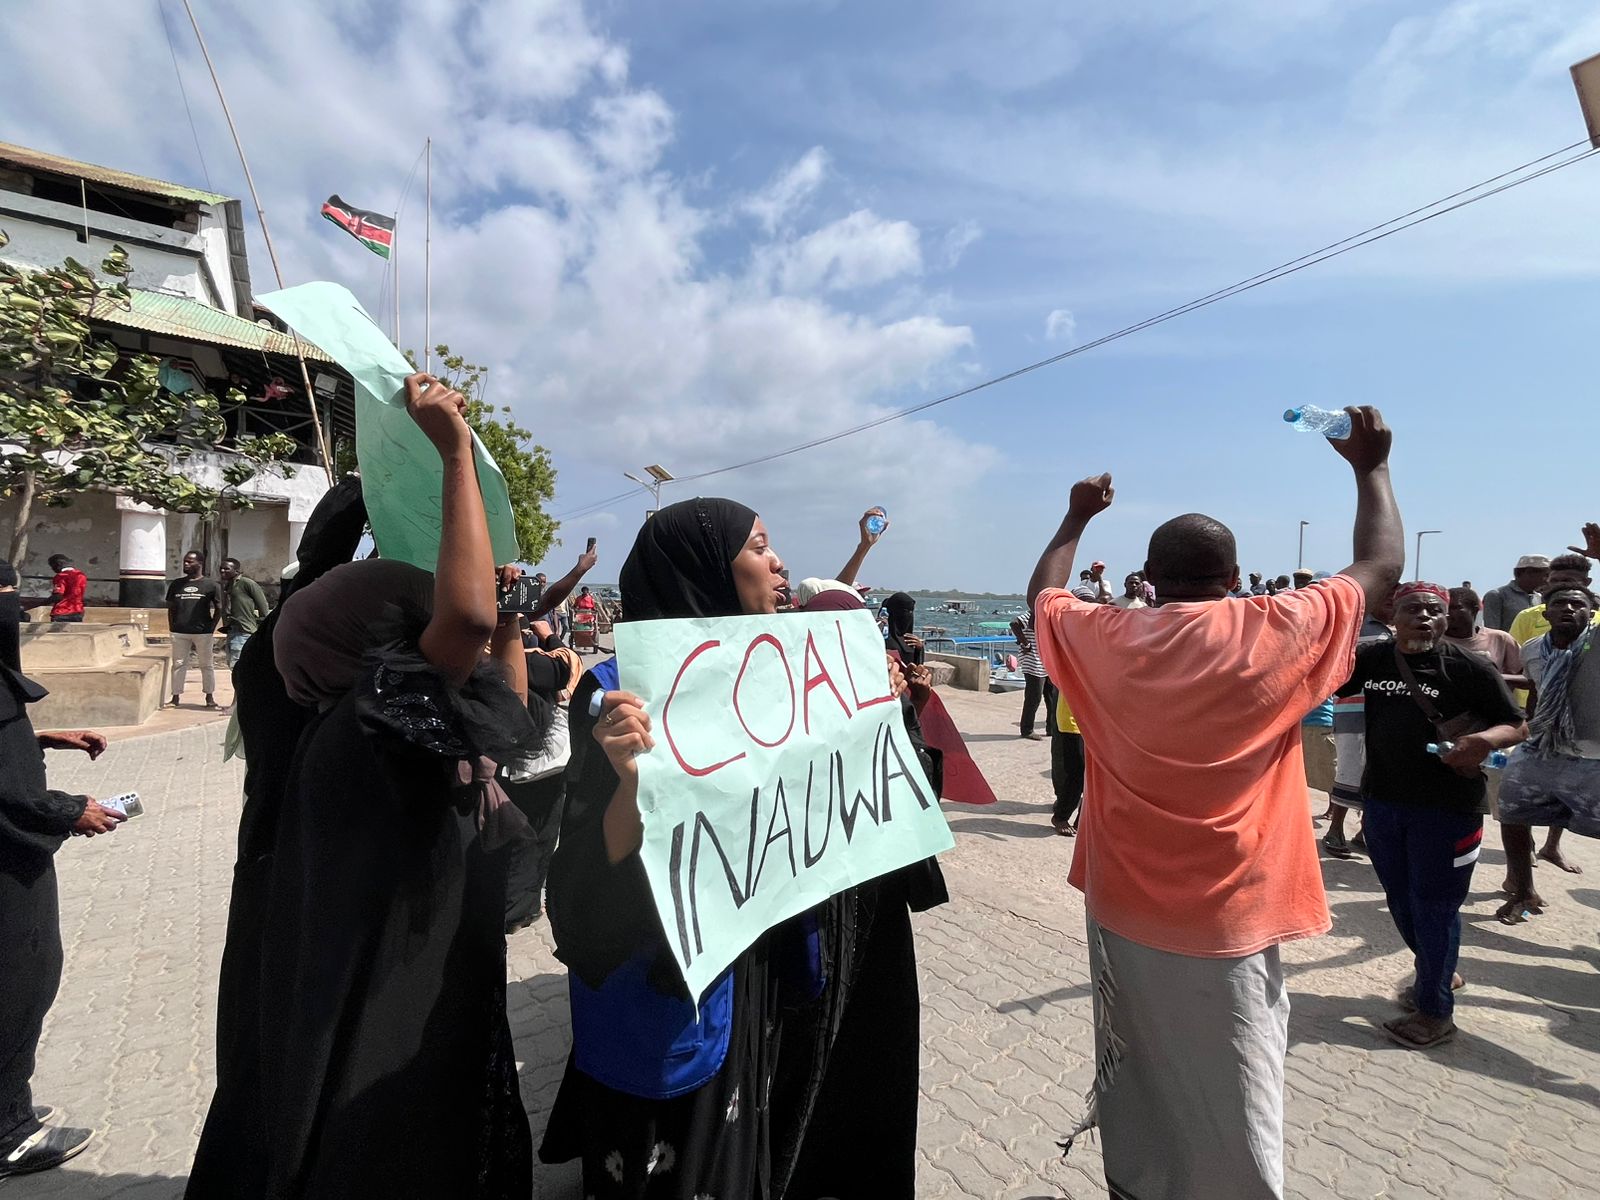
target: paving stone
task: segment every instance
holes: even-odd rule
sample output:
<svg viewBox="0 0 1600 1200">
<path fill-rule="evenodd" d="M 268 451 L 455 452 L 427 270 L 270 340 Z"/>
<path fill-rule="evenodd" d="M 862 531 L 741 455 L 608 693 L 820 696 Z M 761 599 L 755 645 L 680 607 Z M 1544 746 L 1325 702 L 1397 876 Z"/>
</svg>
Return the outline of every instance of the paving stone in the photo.
<svg viewBox="0 0 1600 1200">
<path fill-rule="evenodd" d="M 1286 1196 L 1298 1200 L 1500 1200 L 1513 1195 L 1542 1200 L 1600 1196 L 1600 999 L 1594 999 L 1593 936 L 1600 857 L 1593 843 L 1569 838 L 1590 876 L 1541 879 L 1555 900 L 1546 916 L 1507 932 L 1492 923 L 1493 868 L 1478 883 L 1462 945 L 1471 985 L 1458 1012 L 1462 1037 L 1433 1055 L 1394 1049 L 1376 1026 L 1393 1013 L 1392 988 L 1409 970 L 1370 870 L 1362 861 L 1328 864 L 1335 934 L 1283 947 L 1293 997 L 1287 1070 Z M 62 989 L 47 1025 L 34 1084 L 40 1100 L 102 1131 L 88 1150 L 65 1169 L 7 1183 L 4 1200 L 178 1200 L 213 1085 L 216 987 L 239 814 L 240 764 L 221 762 L 220 724 L 116 742 L 97 763 L 53 754 L 51 786 L 95 792 L 136 788 L 146 797 L 147 815 L 108 838 L 69 841 L 58 857 L 67 963 Z M 927 1200 L 1102 1200 L 1105 1194 L 1098 1137 L 1082 1137 L 1064 1162 L 1055 1143 L 1077 1122 L 1092 1072 L 1093 1038 L 1081 900 L 1063 884 L 1072 844 L 1035 833 L 1049 818 L 1047 762 L 1036 745 L 1005 736 L 971 745 L 1001 800 L 984 811 L 949 808 L 958 846 L 943 859 L 953 902 L 915 918 L 924 997 L 918 1196 Z M 533 1134 L 540 1137 L 570 1046 L 564 974 L 543 921 L 509 939 L 509 1010 Z M 960 727 L 980 735 L 1014 734 L 1016 697 L 943 693 Z M 576 1168 L 538 1166 L 535 1198 L 578 1200 Z"/>
</svg>

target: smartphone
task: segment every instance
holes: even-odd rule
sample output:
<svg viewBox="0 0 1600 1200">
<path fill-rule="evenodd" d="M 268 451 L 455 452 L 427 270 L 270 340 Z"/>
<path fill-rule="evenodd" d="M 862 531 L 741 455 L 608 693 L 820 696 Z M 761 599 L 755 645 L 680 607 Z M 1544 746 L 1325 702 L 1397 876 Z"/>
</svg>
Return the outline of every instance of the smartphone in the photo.
<svg viewBox="0 0 1600 1200">
<path fill-rule="evenodd" d="M 532 613 L 537 606 L 543 591 L 532 577 L 524 576 L 509 588 L 498 589 L 497 608 L 502 613 Z"/>
<path fill-rule="evenodd" d="M 138 792 L 129 792 L 107 799 L 100 800 L 99 804 L 104 808 L 118 813 L 126 818 L 132 818 L 143 814 L 144 810 Z"/>
<path fill-rule="evenodd" d="M 587 540 L 586 552 L 592 552 L 596 549 L 597 540 L 595 537 L 589 537 Z"/>
</svg>

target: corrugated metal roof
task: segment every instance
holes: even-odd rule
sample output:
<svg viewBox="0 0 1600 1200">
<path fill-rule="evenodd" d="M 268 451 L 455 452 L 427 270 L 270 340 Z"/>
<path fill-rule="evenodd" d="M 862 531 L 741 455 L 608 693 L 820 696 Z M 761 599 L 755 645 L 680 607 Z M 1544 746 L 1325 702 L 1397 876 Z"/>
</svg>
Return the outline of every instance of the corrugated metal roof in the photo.
<svg viewBox="0 0 1600 1200">
<path fill-rule="evenodd" d="M 68 175 L 141 193 L 212 205 L 227 202 L 230 197 L 84 162 L 13 144 L 0 142 L 0 162 L 27 170 L 38 170 Z"/>
<path fill-rule="evenodd" d="M 288 334 L 184 298 L 135 289 L 131 293 L 131 310 L 107 300 L 98 301 L 90 318 L 123 327 L 169 337 L 187 339 L 210 344 L 291 356 L 295 354 L 295 339 Z M 331 363 L 335 361 L 318 347 L 302 339 L 300 343 L 307 359 Z"/>
</svg>

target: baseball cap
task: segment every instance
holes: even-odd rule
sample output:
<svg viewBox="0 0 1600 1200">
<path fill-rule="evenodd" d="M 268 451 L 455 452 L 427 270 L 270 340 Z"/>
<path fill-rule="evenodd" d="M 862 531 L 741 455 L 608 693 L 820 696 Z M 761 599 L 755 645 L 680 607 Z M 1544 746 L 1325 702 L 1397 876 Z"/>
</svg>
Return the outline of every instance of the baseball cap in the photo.
<svg viewBox="0 0 1600 1200">
<path fill-rule="evenodd" d="M 1101 560 L 1094 560 L 1091 564 L 1091 568 L 1098 568 L 1103 570 L 1106 566 L 1105 562 Z"/>
<path fill-rule="evenodd" d="M 1529 569 L 1547 569 L 1550 565 L 1550 557 L 1540 554 L 1527 554 L 1519 558 L 1514 569 L 1518 570 Z"/>
</svg>

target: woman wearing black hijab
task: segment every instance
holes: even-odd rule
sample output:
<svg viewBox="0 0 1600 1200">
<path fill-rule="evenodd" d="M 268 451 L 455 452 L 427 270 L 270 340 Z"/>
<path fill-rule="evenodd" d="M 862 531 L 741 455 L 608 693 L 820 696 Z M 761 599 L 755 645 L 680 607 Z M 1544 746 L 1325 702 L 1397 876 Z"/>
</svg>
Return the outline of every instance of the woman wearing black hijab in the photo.
<svg viewBox="0 0 1600 1200">
<path fill-rule="evenodd" d="M 888 620 L 887 646 L 899 654 L 902 662 L 908 665 L 921 665 L 925 660 L 925 648 L 921 640 L 913 635 L 916 604 L 915 599 L 907 593 L 899 592 L 890 596 L 882 605 Z"/>
<path fill-rule="evenodd" d="M 609 662 L 584 675 L 572 700 L 568 805 L 546 892 L 557 955 L 569 967 L 574 1045 L 539 1155 L 547 1163 L 582 1158 L 584 1195 L 601 1200 L 777 1199 L 799 1144 L 814 1082 L 780 1104 L 772 1103 L 773 1075 L 784 1065 L 777 1053 L 789 938 L 806 932 L 798 926 L 767 931 L 699 999 L 698 1020 L 663 933 L 637 851 L 642 841 L 634 755 L 653 746 L 650 721 L 635 697 L 617 690 Z M 787 596 L 781 565 L 755 512 L 730 500 L 696 499 L 663 508 L 643 526 L 621 573 L 622 606 L 629 620 L 774 613 Z M 604 692 L 598 718 L 589 711 L 596 692 Z"/>
<path fill-rule="evenodd" d="M 496 759 L 534 748 L 543 734 L 523 700 L 522 650 L 514 622 L 497 624 L 492 554 L 462 397 L 425 374 L 407 379 L 408 409 L 444 460 L 437 573 L 387 559 L 345 563 L 298 590 L 281 607 L 270 635 L 275 678 L 288 699 L 306 711 L 278 794 L 259 779 L 262 823 L 248 830 L 253 850 L 271 842 L 263 878 L 240 876 L 261 905 L 253 920 L 230 924 L 232 1002 L 256 1007 L 247 1028 L 236 1028 L 189 1182 L 191 1198 L 428 1197 L 525 1200 L 532 1188 L 531 1146 L 505 1010 L 504 860 L 493 852 L 517 811 L 486 783 Z M 241 700 L 243 731 L 252 761 L 274 741 L 256 742 L 255 715 Z M 483 653 L 492 633 L 493 662 Z"/>
</svg>

